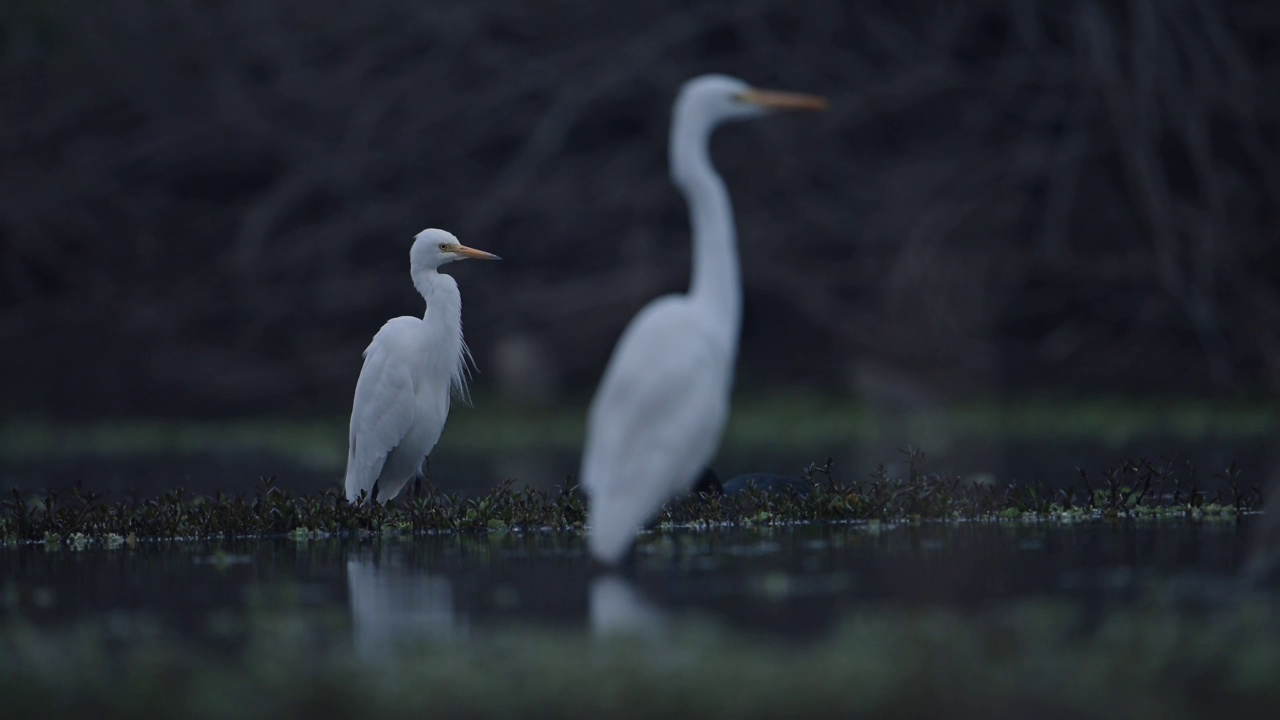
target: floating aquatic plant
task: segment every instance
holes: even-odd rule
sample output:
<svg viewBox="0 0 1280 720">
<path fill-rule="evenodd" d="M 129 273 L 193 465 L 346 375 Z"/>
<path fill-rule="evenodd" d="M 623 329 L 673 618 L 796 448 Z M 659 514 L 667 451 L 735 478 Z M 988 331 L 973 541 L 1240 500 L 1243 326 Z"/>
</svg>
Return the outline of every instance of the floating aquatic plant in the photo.
<svg viewBox="0 0 1280 720">
<path fill-rule="evenodd" d="M 181 488 L 154 498 L 113 500 L 78 485 L 62 493 L 24 494 L 16 490 L 0 502 L 0 542 L 44 542 L 46 546 L 79 549 L 98 542 L 113 548 L 142 540 L 279 536 L 300 540 L 335 535 L 384 535 L 510 531 L 571 531 L 583 528 L 587 499 L 571 481 L 552 491 L 529 487 L 516 488 L 510 479 L 485 494 L 469 497 L 443 493 L 426 482 L 423 491 L 386 505 L 350 503 L 336 490 L 300 495 L 278 487 L 268 477 L 244 493 L 189 497 Z M 894 476 L 881 465 L 868 478 L 844 481 L 836 477 L 831 460 L 805 468 L 802 480 L 810 486 L 809 493 L 768 492 L 750 487 L 731 495 L 696 493 L 667 505 L 657 519 L 658 527 L 733 527 L 810 522 L 872 521 L 899 522 L 952 520 L 1073 522 L 1115 519 L 1230 520 L 1261 505 L 1261 491 L 1243 481 L 1243 473 L 1234 465 L 1206 480 L 1189 464 L 1147 460 L 1126 461 L 1095 476 L 1084 468 L 1066 487 L 1050 490 L 1039 484 L 986 484 L 928 471 L 923 453 L 909 451 L 906 473 Z"/>
</svg>

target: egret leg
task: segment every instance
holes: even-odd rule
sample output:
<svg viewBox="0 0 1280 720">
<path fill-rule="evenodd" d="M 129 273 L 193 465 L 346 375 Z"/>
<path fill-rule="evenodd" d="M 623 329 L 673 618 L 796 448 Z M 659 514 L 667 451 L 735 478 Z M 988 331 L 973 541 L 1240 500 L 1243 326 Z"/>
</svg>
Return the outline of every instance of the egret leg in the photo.
<svg viewBox="0 0 1280 720">
<path fill-rule="evenodd" d="M 421 498 L 423 495 L 423 483 L 429 472 L 429 455 L 424 457 L 423 463 L 419 471 L 415 476 L 413 489 L 415 498 Z"/>
</svg>

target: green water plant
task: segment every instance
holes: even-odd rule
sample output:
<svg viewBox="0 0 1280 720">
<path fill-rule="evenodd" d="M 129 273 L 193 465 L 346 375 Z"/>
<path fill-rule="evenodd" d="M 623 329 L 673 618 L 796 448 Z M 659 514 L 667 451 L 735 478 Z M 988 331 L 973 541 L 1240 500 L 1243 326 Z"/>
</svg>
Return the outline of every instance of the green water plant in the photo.
<svg viewBox="0 0 1280 720">
<path fill-rule="evenodd" d="M 661 509 L 656 527 L 746 527 L 797 523 L 965 521 L 1004 522 L 1052 522 L 1181 520 L 1199 522 L 1232 520 L 1261 506 L 1262 493 L 1235 464 L 1207 479 L 1191 464 L 1149 460 L 1125 461 L 1096 475 L 1083 468 L 1062 487 L 1051 489 L 1039 484 L 976 482 L 927 470 L 924 454 L 910 451 L 902 474 L 892 474 L 882 465 L 865 478 L 845 481 L 837 477 L 831 459 L 809 465 L 803 474 L 809 493 L 769 492 L 750 487 L 733 495 L 694 493 Z M 419 535 L 437 533 L 575 531 L 584 526 L 586 498 L 570 480 L 550 491 L 506 481 L 485 494 L 468 497 L 443 493 L 426 482 L 423 491 L 389 504 L 350 503 L 335 489 L 306 495 L 291 493 L 268 478 L 258 480 L 248 492 L 190 496 L 181 488 L 153 498 L 111 499 L 78 485 L 64 492 L 25 494 L 14 489 L 0 504 L 0 539 L 7 543 L 43 543 L 48 547 L 125 546 L 144 540 L 255 537 L 287 537 L 300 541 L 337 535 Z"/>
</svg>

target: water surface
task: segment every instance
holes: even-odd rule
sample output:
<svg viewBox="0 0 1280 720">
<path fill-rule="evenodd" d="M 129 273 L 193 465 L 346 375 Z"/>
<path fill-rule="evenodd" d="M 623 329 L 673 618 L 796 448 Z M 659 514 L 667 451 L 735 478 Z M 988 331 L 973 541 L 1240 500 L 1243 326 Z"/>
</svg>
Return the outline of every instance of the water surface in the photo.
<svg viewBox="0 0 1280 720">
<path fill-rule="evenodd" d="M 211 644 L 236 642 L 246 615 L 254 612 L 331 618 L 324 630 L 337 640 L 352 639 L 362 652 L 378 654 L 396 642 L 428 638 L 467 638 L 513 624 L 598 632 L 631 628 L 655 631 L 673 619 L 695 616 L 737 631 L 798 639 L 818 637 L 848 614 L 871 608 L 945 608 L 978 613 L 1020 599 L 1044 597 L 1070 600 L 1089 615 L 1101 615 L 1159 592 L 1174 593 L 1192 605 L 1205 605 L 1230 592 L 1245 556 L 1249 517 L 1239 523 L 1091 522 L 1071 525 L 1004 523 L 927 523 L 913 526 L 819 525 L 720 531 L 674 531 L 650 535 L 641 542 L 631 564 L 619 572 L 604 573 L 587 558 L 580 535 L 554 533 L 455 535 L 410 539 L 142 543 L 132 548 L 47 551 L 38 547 L 0 549 L 0 606 L 5 614 L 48 626 L 87 618 L 144 613 L 172 631 Z"/>
</svg>

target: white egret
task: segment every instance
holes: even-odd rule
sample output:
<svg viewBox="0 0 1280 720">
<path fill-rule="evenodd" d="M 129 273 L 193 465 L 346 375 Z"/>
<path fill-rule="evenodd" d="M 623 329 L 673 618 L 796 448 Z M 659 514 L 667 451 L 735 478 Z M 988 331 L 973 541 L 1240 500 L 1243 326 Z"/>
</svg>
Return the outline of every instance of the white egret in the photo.
<svg viewBox="0 0 1280 720">
<path fill-rule="evenodd" d="M 420 477 L 422 462 L 435 446 L 446 422 L 451 394 L 466 397 L 466 363 L 470 357 L 461 330 L 461 297 L 455 278 L 437 271 L 441 265 L 466 258 L 496 260 L 498 256 L 461 245 L 453 234 L 439 229 L 426 229 L 417 234 L 410 250 L 411 278 L 427 305 L 423 318 L 399 317 L 386 321 L 364 352 L 364 363 L 356 386 L 350 423 L 345 489 L 348 500 L 354 502 L 364 492 L 368 501 L 384 501 L 395 497 L 412 478 Z"/>
<path fill-rule="evenodd" d="M 731 388 L 739 337 L 742 294 L 731 203 L 725 186 L 710 162 L 708 143 L 713 129 L 724 121 L 758 117 L 777 110 L 825 110 L 824 97 L 756 89 L 739 80 L 721 75 L 704 75 L 685 82 L 675 103 L 669 145 L 670 172 L 688 204 L 693 234 L 693 271 L 689 293 L 658 297 L 639 312 L 620 337 L 589 410 L 580 481 L 588 496 L 589 551 L 600 561 L 616 565 L 630 546 L 636 532 L 670 497 L 689 490 L 718 447 L 729 412 Z"/>
</svg>

